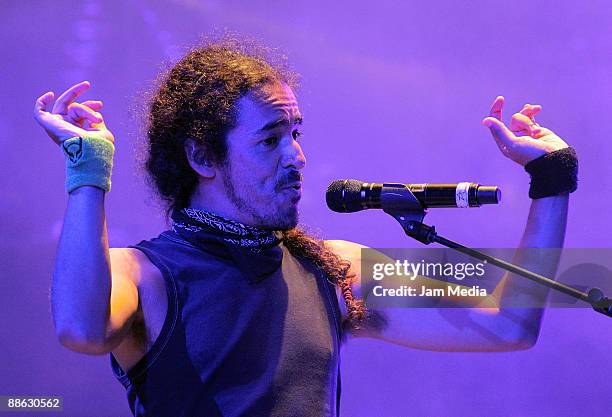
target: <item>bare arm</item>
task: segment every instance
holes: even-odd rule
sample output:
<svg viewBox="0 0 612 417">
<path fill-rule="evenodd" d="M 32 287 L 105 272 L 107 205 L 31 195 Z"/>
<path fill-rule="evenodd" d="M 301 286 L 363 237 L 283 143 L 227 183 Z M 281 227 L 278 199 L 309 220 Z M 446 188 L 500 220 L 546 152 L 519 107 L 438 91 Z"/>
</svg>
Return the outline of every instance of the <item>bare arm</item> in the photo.
<svg viewBox="0 0 612 417">
<path fill-rule="evenodd" d="M 81 186 L 69 194 L 62 232 L 59 243 L 51 288 L 52 312 L 57 334 L 62 344 L 70 349 L 84 353 L 99 354 L 111 351 L 128 332 L 138 306 L 138 293 L 132 272 L 134 268 L 125 249 L 109 252 L 104 207 L 105 191 L 91 186 Z M 36 102 L 33 116 L 57 144 L 76 136 L 95 135 L 106 140 L 114 141 L 113 135 L 106 127 L 100 113 L 102 103 L 98 101 L 75 102 L 76 97 L 89 88 L 89 83 L 84 82 L 71 87 L 58 98 L 51 109 L 54 94 L 50 92 L 43 95 Z M 111 257 L 113 270 L 111 274 Z"/>
<path fill-rule="evenodd" d="M 53 317 L 59 339 L 64 346 L 76 351 L 93 354 L 101 354 L 109 352 L 117 346 L 130 330 L 138 305 L 138 292 L 133 278 L 138 275 L 130 273 L 131 258 L 123 249 L 111 249 L 109 252 L 104 209 L 104 191 L 94 187 L 83 186 L 70 193 L 57 253 L 51 289 L 51 298 Z M 111 275 L 111 259 L 113 268 Z"/>
<path fill-rule="evenodd" d="M 464 308 L 411 308 L 412 299 L 407 298 L 405 308 L 380 308 L 371 312 L 381 318 L 385 325 L 378 328 L 366 328 L 355 335 L 376 338 L 419 349 L 442 351 L 499 351 L 529 348 L 537 341 L 543 310 L 539 308 L 503 308 L 504 300 L 511 295 L 516 300 L 517 294 L 531 305 L 542 305 L 547 295 L 547 289 L 523 278 L 507 274 L 489 297 L 482 298 L 464 297 L 449 300 L 448 304 L 460 306 Z M 526 268 L 550 277 L 554 277 L 560 257 L 552 251 L 529 250 L 529 248 L 559 248 L 563 247 L 569 196 L 566 194 L 533 200 L 523 236 L 513 261 Z M 526 106 L 521 113 L 514 114 L 510 132 L 501 122 L 501 106 L 504 100 L 499 98 L 493 103 L 492 114 L 500 123 L 489 126 L 503 154 L 523 164 L 541 155 L 568 146 L 546 129 L 538 128 L 533 136 L 519 138 L 523 143 L 517 145 L 510 141 L 519 139 L 514 134 L 531 127 L 528 121 L 539 111 L 538 106 Z M 350 260 L 358 278 L 361 274 L 360 267 L 363 246 L 343 241 L 328 241 L 329 245 L 342 256 Z M 420 276 L 415 286 L 440 287 L 447 284 Z M 354 292 L 361 297 L 369 293 L 370 289 L 361 288 L 359 278 L 353 283 Z M 375 262 L 389 262 L 383 254 L 375 255 L 381 258 Z M 528 143 L 531 138 L 535 143 Z"/>
<path fill-rule="evenodd" d="M 457 305 L 457 308 L 422 308 L 410 303 L 418 303 L 418 297 L 406 297 L 404 308 L 379 308 L 370 311 L 381 318 L 385 325 L 380 328 L 366 328 L 354 336 L 375 338 L 418 349 L 438 351 L 503 351 L 525 349 L 533 346 L 538 336 L 543 310 L 539 308 L 500 308 L 505 297 L 512 296 L 515 303 L 517 292 L 528 298 L 525 302 L 531 305 L 541 303 L 546 297 L 547 289 L 518 276 L 507 275 L 500 283 L 492 294 L 487 297 L 449 297 L 443 303 L 448 306 Z M 568 196 L 558 196 L 533 201 L 521 245 L 514 259 L 515 263 L 549 277 L 554 277 L 558 261 L 557 257 L 537 256 L 546 252 L 523 250 L 532 247 L 561 247 L 564 233 Z M 371 289 L 361 288 L 361 279 L 362 249 L 366 246 L 344 241 L 327 241 L 326 244 L 342 257 L 350 260 L 356 276 L 352 286 L 355 295 L 361 298 L 371 293 Z M 421 276 L 412 281 L 412 287 L 445 288 L 449 284 Z M 367 251 L 368 255 L 377 258 L 367 260 L 366 264 L 394 262 L 383 254 Z"/>
</svg>

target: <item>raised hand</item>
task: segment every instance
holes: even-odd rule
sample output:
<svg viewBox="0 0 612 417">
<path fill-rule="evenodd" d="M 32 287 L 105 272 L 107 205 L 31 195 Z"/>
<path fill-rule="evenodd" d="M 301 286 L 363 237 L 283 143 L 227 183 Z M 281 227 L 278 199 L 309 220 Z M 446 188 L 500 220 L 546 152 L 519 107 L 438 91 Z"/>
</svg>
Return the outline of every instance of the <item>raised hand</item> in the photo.
<svg viewBox="0 0 612 417">
<path fill-rule="evenodd" d="M 99 112 L 104 104 L 100 101 L 90 100 L 79 103 L 75 101 L 77 97 L 90 88 L 90 83 L 86 80 L 71 87 L 63 93 L 59 97 L 52 106 L 55 95 L 52 91 L 45 93 L 36 100 L 34 108 L 34 118 L 45 130 L 55 143 L 60 144 L 69 138 L 85 135 L 99 137 L 114 142 L 114 136 L 106 127 L 102 116 Z"/>
<path fill-rule="evenodd" d="M 504 124 L 502 118 L 502 113 L 504 102 L 504 96 L 498 96 L 493 102 L 489 116 L 483 119 L 482 123 L 489 128 L 498 146 L 504 155 L 514 161 L 524 166 L 531 161 L 543 155 L 568 147 L 567 143 L 549 129 L 542 127 L 536 123 L 535 117 L 543 108 L 539 105 L 526 104 L 521 111 L 513 115 L 509 127 Z"/>
</svg>

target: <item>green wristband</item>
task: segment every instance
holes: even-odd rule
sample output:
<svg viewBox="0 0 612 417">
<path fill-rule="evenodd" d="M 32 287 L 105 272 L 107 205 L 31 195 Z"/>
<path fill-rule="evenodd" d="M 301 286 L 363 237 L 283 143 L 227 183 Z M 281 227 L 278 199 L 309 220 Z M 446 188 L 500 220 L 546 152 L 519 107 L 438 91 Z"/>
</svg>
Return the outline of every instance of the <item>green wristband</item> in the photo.
<svg viewBox="0 0 612 417">
<path fill-rule="evenodd" d="M 111 187 L 111 174 L 113 162 L 114 146 L 112 142 L 103 138 L 89 137 L 74 137 L 63 142 L 61 146 L 63 151 L 66 156 L 66 191 L 69 193 L 81 186 L 94 186 L 108 192 Z"/>
</svg>

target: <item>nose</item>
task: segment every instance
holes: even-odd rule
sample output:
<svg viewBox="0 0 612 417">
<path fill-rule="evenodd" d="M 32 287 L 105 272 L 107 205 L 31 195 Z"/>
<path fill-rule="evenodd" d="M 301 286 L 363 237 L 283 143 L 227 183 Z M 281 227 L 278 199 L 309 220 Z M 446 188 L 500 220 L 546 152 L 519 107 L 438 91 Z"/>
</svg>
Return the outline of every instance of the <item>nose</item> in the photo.
<svg viewBox="0 0 612 417">
<path fill-rule="evenodd" d="M 287 145 L 283 156 L 282 165 L 284 168 L 288 168 L 293 167 L 298 170 L 303 169 L 306 163 L 306 160 L 300 144 L 299 142 L 294 139 L 292 139 L 290 144 Z"/>
</svg>

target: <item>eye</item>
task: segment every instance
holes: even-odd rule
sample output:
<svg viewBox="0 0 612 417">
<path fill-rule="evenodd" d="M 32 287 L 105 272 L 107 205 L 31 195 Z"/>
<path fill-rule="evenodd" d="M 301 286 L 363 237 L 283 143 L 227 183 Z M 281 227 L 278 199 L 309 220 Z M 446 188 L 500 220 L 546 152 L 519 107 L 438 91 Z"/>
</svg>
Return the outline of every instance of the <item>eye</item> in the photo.
<svg viewBox="0 0 612 417">
<path fill-rule="evenodd" d="M 263 144 L 267 146 L 273 146 L 277 144 L 279 140 L 279 137 L 273 136 L 274 137 L 270 137 L 262 141 Z"/>
<path fill-rule="evenodd" d="M 303 136 L 303 133 L 299 131 L 297 129 L 293 131 L 292 134 L 293 139 L 297 141 Z"/>
</svg>

